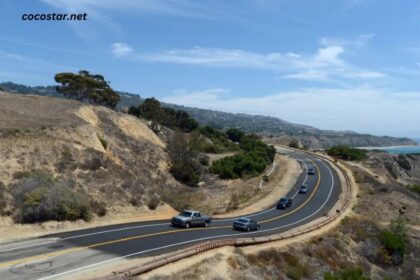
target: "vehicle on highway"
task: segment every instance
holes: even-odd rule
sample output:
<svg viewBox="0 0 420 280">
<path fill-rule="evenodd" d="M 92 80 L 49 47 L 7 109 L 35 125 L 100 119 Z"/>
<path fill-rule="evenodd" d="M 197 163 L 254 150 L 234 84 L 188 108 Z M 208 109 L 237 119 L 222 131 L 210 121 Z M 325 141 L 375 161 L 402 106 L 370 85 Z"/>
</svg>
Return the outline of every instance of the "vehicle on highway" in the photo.
<svg viewBox="0 0 420 280">
<path fill-rule="evenodd" d="M 310 175 L 315 175 L 315 169 L 313 168 L 308 168 L 307 174 Z"/>
<path fill-rule="evenodd" d="M 204 215 L 202 215 L 199 211 L 189 210 L 184 210 L 176 216 L 171 219 L 171 222 L 172 226 L 179 227 L 189 228 L 192 226 L 201 226 L 208 227 L 211 222 L 211 217 Z"/>
<path fill-rule="evenodd" d="M 277 209 L 286 209 L 292 206 L 292 199 L 284 197 L 280 199 L 277 204 Z"/>
<path fill-rule="evenodd" d="M 255 230 L 259 230 L 260 228 L 260 226 L 257 221 L 244 217 L 242 218 L 240 218 L 234 221 L 233 225 L 233 229 L 236 230 L 240 230 L 250 232 L 248 231 Z"/>
<path fill-rule="evenodd" d="M 305 194 L 307 193 L 309 189 L 307 185 L 301 185 L 299 189 L 299 193 L 301 194 Z"/>
</svg>

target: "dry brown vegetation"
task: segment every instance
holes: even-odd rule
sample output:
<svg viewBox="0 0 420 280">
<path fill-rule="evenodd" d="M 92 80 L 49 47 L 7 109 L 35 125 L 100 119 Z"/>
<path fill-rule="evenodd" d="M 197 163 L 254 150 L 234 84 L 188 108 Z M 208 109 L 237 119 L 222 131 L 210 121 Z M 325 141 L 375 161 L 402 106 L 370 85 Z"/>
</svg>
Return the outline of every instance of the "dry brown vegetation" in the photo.
<svg viewBox="0 0 420 280">
<path fill-rule="evenodd" d="M 29 181 L 36 185 L 33 178 L 43 174 L 59 184 L 64 184 L 74 192 L 81 194 L 88 198 L 93 211 L 99 216 L 106 214 L 106 209 L 120 208 L 156 209 L 160 203 L 158 192 L 162 189 L 181 189 L 185 187 L 175 181 L 168 171 L 165 143 L 142 122 L 134 117 L 99 106 L 88 105 L 73 101 L 54 98 L 0 94 L 0 182 L 2 182 L 1 201 L 6 205 L 4 212 L 14 219 L 20 210 L 16 192 Z"/>
</svg>

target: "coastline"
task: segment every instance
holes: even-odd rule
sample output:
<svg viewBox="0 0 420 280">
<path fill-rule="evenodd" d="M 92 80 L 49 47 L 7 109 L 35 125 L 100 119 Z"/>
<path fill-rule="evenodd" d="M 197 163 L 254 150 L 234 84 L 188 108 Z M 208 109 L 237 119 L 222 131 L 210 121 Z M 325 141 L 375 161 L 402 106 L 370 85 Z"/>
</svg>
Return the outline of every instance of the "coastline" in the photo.
<svg viewBox="0 0 420 280">
<path fill-rule="evenodd" d="M 420 148 L 420 143 L 416 144 L 418 145 L 406 145 L 388 146 L 378 146 L 380 147 L 371 146 L 357 147 L 355 148 L 362 149 L 372 150 L 374 149 L 381 150 L 394 149 L 398 149 L 411 148 L 416 147 Z"/>
</svg>

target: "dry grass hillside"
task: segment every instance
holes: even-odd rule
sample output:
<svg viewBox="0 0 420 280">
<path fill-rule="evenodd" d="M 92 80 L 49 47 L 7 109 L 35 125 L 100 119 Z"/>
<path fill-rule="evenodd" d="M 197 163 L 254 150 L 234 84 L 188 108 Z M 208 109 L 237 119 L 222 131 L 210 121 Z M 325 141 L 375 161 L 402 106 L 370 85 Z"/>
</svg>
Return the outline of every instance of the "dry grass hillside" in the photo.
<svg viewBox="0 0 420 280">
<path fill-rule="evenodd" d="M 160 189 L 185 188 L 174 179 L 168 171 L 168 161 L 164 143 L 140 119 L 99 106 L 88 105 L 73 101 L 55 98 L 35 96 L 23 96 L 0 93 L 0 169 L 1 195 L 3 206 L 3 215 L 8 215 L 12 218 L 19 214 L 15 199 L 23 192 L 30 190 L 32 185 L 48 182 L 65 186 L 88 199 L 93 210 L 98 215 L 118 213 L 122 215 L 126 212 L 132 216 L 136 209 L 138 213 L 157 208 L 160 203 L 157 193 Z"/>
<path fill-rule="evenodd" d="M 200 187 L 192 188 L 177 182 L 169 171 L 170 160 L 167 149 L 167 144 L 173 131 L 164 127 L 158 134 L 150 130 L 145 120 L 100 106 L 91 105 L 65 99 L 27 95 L 17 95 L 0 92 L 0 230 L 2 238 L 13 236 L 29 236 L 34 233 L 43 234 L 59 230 L 67 230 L 84 227 L 152 219 L 168 219 L 179 209 L 186 207 L 197 209 L 209 214 L 242 213 L 269 207 L 277 197 L 288 191 L 300 170 L 296 161 L 286 156 L 276 155 L 276 165 L 263 188 L 259 188 L 261 177 L 255 177 L 231 180 L 222 180 L 207 170 L 202 176 Z"/>
</svg>

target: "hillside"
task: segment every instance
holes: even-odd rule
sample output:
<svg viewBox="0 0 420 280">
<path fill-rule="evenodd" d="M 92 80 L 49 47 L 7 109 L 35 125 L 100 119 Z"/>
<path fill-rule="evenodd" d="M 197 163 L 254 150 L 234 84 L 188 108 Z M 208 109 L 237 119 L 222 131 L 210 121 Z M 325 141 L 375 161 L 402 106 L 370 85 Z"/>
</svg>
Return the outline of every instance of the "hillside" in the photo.
<svg viewBox="0 0 420 280">
<path fill-rule="evenodd" d="M 274 117 L 244 114 L 236 114 L 204 109 L 188 107 L 171 104 L 163 104 L 164 106 L 176 109 L 180 109 L 187 112 L 202 125 L 211 125 L 221 129 L 237 128 L 249 133 L 255 133 L 273 138 L 271 139 L 280 143 L 287 144 L 293 139 L 297 139 L 302 145 L 316 149 L 328 147 L 339 144 L 344 144 L 352 146 L 379 146 L 410 145 L 417 145 L 415 141 L 407 138 L 383 137 L 365 134 L 359 134 L 355 132 L 347 131 L 342 132 L 321 130 L 313 127 L 298 124 L 294 124 Z M 28 93 L 52 96 L 61 96 L 55 92 L 55 88 L 51 86 L 47 87 L 30 87 L 7 82 L 9 83 L 0 83 L 0 86 L 12 93 Z M 121 99 L 118 105 L 119 109 L 140 104 L 144 100 L 137 95 L 123 92 L 119 92 Z"/>
<path fill-rule="evenodd" d="M 179 191 L 187 188 L 174 180 L 168 169 L 168 157 L 165 150 L 166 144 L 150 130 L 146 124 L 137 118 L 99 106 L 88 105 L 74 101 L 56 98 L 29 95 L 19 96 L 0 92 L 0 202 L 3 214 L 18 222 L 25 221 L 48 219 L 49 215 L 33 217 L 30 205 L 45 193 L 51 194 L 50 200 L 64 200 L 68 204 L 73 205 L 73 201 L 79 201 L 74 210 L 86 211 L 90 209 L 98 216 L 132 216 L 134 212 L 140 215 L 161 206 L 161 210 L 170 209 L 159 198 L 158 194 L 161 189 Z M 80 216 L 61 216 L 57 219 L 67 219 L 88 218 L 83 212 Z M 55 190 L 65 197 L 53 198 Z M 43 213 L 47 213 L 48 202 Z"/>
<path fill-rule="evenodd" d="M 169 219 L 178 209 L 193 208 L 209 214 L 224 214 L 250 207 L 264 209 L 273 203 L 267 196 L 277 197 L 291 188 L 299 168 L 298 162 L 287 156 L 275 155 L 276 166 L 270 176 L 274 181 L 264 183 L 264 189 L 259 188 L 261 174 L 238 176 L 244 178 L 222 179 L 207 168 L 218 160 L 237 154 L 239 150 L 216 154 L 200 152 L 200 158 L 208 160 L 193 162 L 200 165 L 199 186 L 190 187 L 177 181 L 172 169 L 174 165 L 171 152 L 175 148 L 173 139 L 178 134 L 168 127 L 160 126 L 158 131 L 152 131 L 151 124 L 144 119 L 104 107 L 61 98 L 33 95 L 16 95 L 0 91 L 0 221 L 1 239 L 17 235 L 16 230 L 25 236 L 35 233 L 45 233 L 47 228 L 53 231 L 64 228 L 75 229 L 77 223 L 81 227 L 156 219 Z M 223 133 L 203 128 L 200 133 L 210 133 L 209 137 L 201 136 L 205 146 L 222 145 L 221 139 L 214 137 Z M 176 150 L 185 156 L 186 145 Z M 184 138 L 199 134 L 195 133 L 184 133 Z M 271 164 L 262 169 L 261 173 L 271 168 Z M 236 147 L 237 143 L 229 142 Z"/>
</svg>

